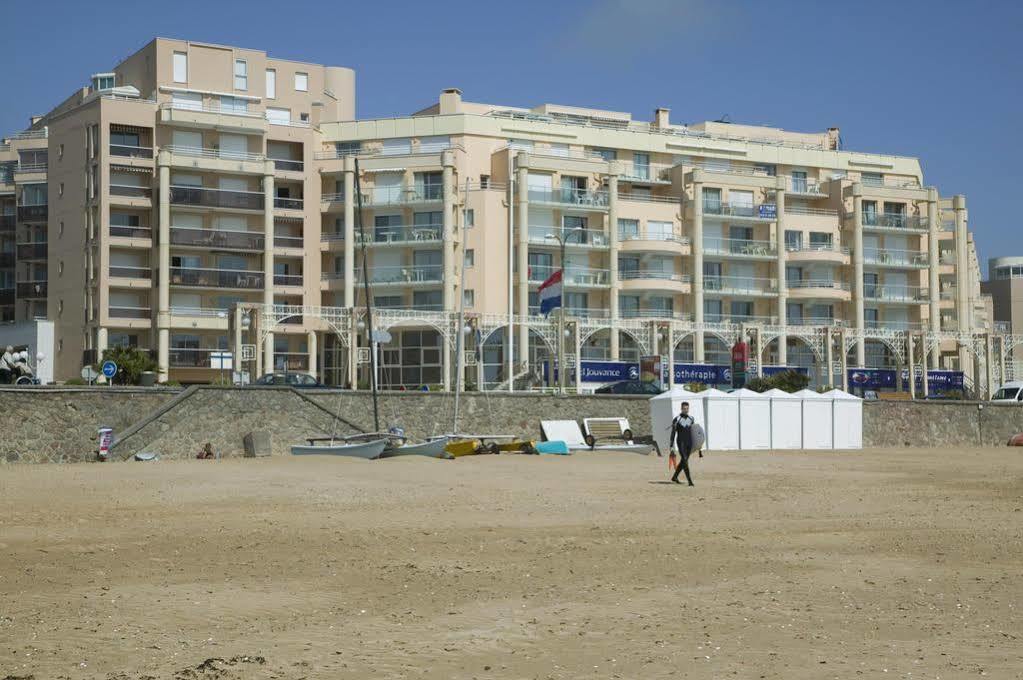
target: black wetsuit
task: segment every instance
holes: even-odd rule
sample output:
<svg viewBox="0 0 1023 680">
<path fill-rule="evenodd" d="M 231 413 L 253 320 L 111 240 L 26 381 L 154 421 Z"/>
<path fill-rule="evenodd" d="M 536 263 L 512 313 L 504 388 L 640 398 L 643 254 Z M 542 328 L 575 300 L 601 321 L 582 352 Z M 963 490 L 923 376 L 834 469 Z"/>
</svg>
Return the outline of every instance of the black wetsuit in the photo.
<svg viewBox="0 0 1023 680">
<path fill-rule="evenodd" d="M 671 440 L 674 441 L 679 454 L 680 460 L 672 477 L 672 482 L 678 482 L 679 473 L 684 472 L 689 485 L 693 486 L 688 463 L 692 448 L 692 434 L 691 427 L 696 423 L 692 417 L 679 415 L 672 422 Z"/>
</svg>

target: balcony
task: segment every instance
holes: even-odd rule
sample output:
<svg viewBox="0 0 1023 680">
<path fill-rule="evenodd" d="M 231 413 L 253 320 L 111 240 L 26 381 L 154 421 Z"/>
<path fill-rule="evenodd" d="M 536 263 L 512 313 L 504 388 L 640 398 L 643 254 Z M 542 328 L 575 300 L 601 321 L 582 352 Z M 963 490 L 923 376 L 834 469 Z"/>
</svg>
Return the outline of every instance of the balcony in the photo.
<svg viewBox="0 0 1023 680">
<path fill-rule="evenodd" d="M 665 196 L 646 193 L 637 193 L 619 192 L 618 199 L 625 201 L 635 201 L 653 203 L 661 203 L 672 204 L 677 206 L 680 202 L 680 198 L 676 196 Z"/>
<path fill-rule="evenodd" d="M 35 281 L 21 281 L 17 282 L 16 287 L 17 297 L 20 299 L 39 299 L 46 298 L 48 293 L 48 282 L 45 280 L 37 280 Z"/>
<path fill-rule="evenodd" d="M 109 225 L 109 232 L 111 237 L 138 239 L 152 239 L 152 229 L 149 227 L 114 225 Z"/>
<path fill-rule="evenodd" d="M 437 224 L 433 225 L 406 225 L 366 228 L 366 244 L 370 246 L 412 244 L 421 244 L 439 242 L 442 237 L 441 233 L 442 225 Z M 356 242 L 362 244 L 362 239 L 356 233 Z M 343 239 L 343 234 L 339 236 Z"/>
<path fill-rule="evenodd" d="M 264 282 L 264 276 L 262 272 L 241 270 L 213 269 L 178 267 L 170 267 L 170 284 L 179 286 L 240 289 L 249 290 L 262 290 Z"/>
<path fill-rule="evenodd" d="M 851 299 L 848 283 L 827 279 L 810 279 L 790 279 L 785 282 L 790 297 L 796 299 L 827 299 L 846 300 Z"/>
<path fill-rule="evenodd" d="M 688 291 L 692 276 L 669 270 L 645 268 L 635 269 L 619 269 L 619 276 L 623 290 L 664 290 L 681 293 Z"/>
<path fill-rule="evenodd" d="M 737 295 L 762 296 L 775 295 L 777 291 L 777 280 L 764 278 L 725 276 L 705 276 L 703 280 L 705 295 Z"/>
<path fill-rule="evenodd" d="M 565 287 L 588 288 L 609 286 L 610 276 L 609 270 L 596 268 L 572 268 L 565 272 L 564 281 Z M 532 283 L 539 284 L 547 280 L 558 269 L 552 266 L 532 266 L 527 279 Z"/>
<path fill-rule="evenodd" d="M 957 296 L 957 287 L 953 285 L 943 286 L 940 288 L 939 295 L 939 300 L 955 300 Z"/>
<path fill-rule="evenodd" d="M 370 283 L 380 285 L 406 285 L 428 283 L 442 283 L 443 269 L 441 265 L 410 265 L 404 266 L 371 267 Z M 358 269 L 356 273 L 356 281 L 361 284 L 364 280 L 362 270 Z M 324 277 L 330 274 L 332 278 L 343 279 L 343 273 L 330 273 L 324 272 Z"/>
<path fill-rule="evenodd" d="M 779 321 L 778 316 L 750 315 L 738 315 L 726 314 L 704 313 L 704 322 L 708 323 L 741 325 L 746 324 L 777 325 Z"/>
<path fill-rule="evenodd" d="M 210 348 L 200 348 L 170 347 L 168 360 L 170 368 L 203 368 L 208 369 L 215 368 L 219 370 L 221 361 L 225 359 L 229 362 L 231 354 L 229 350 Z"/>
<path fill-rule="evenodd" d="M 434 185 L 410 187 L 408 186 L 382 187 L 373 188 L 363 195 L 363 203 L 368 206 L 392 206 L 439 202 L 443 200 L 442 187 Z M 343 197 L 338 200 L 344 201 Z"/>
<path fill-rule="evenodd" d="M 622 173 L 618 176 L 621 181 L 639 184 L 660 184 L 671 185 L 670 173 L 673 166 L 661 164 L 640 163 L 638 164 L 633 161 L 620 161 Z"/>
<path fill-rule="evenodd" d="M 795 262 L 826 262 L 843 264 L 848 262 L 850 252 L 848 248 L 830 242 L 824 243 L 812 243 L 805 245 L 801 243 L 790 242 L 785 245 L 788 261 Z"/>
<path fill-rule="evenodd" d="M 48 204 L 34 204 L 30 205 L 18 205 L 17 220 L 21 222 L 45 222 L 48 218 Z"/>
<path fill-rule="evenodd" d="M 924 322 L 905 320 L 888 320 L 866 319 L 864 323 L 865 328 L 874 329 L 880 329 L 898 331 L 927 330 L 928 326 Z M 944 327 L 943 330 L 949 330 Z"/>
<path fill-rule="evenodd" d="M 170 166 L 181 168 L 192 168 L 215 172 L 225 172 L 254 174 L 262 176 L 265 172 L 266 164 L 266 157 L 262 154 L 237 151 L 218 148 L 205 148 L 176 145 L 168 145 L 160 148 Z"/>
<path fill-rule="evenodd" d="M 276 197 L 274 199 L 274 209 L 294 210 L 299 211 L 303 210 L 304 200 L 298 198 Z"/>
<path fill-rule="evenodd" d="M 297 286 L 299 287 L 303 285 L 303 275 L 299 274 L 274 274 L 273 279 L 274 286 Z"/>
<path fill-rule="evenodd" d="M 108 269 L 108 274 L 111 279 L 124 279 L 142 282 L 148 285 L 152 280 L 152 269 L 147 266 L 115 265 L 110 265 Z M 127 284 L 131 287 L 138 287 L 131 284 Z"/>
<path fill-rule="evenodd" d="M 927 302 L 929 298 L 928 288 L 916 286 L 864 284 L 864 298 L 875 301 L 886 302 L 908 303 Z"/>
<path fill-rule="evenodd" d="M 152 188 L 148 186 L 114 184 L 110 184 L 109 191 L 111 197 L 122 197 L 132 199 L 152 199 Z"/>
<path fill-rule="evenodd" d="M 225 190 L 218 189 L 175 185 L 170 187 L 170 202 L 171 204 L 238 210 L 245 210 L 262 211 L 264 207 L 265 196 L 264 192 Z"/>
<path fill-rule="evenodd" d="M 218 249 L 255 250 L 261 252 L 264 248 L 264 235 L 260 232 L 234 231 L 170 227 L 170 243 L 174 245 Z"/>
<path fill-rule="evenodd" d="M 604 230 L 592 229 L 572 229 L 564 230 L 554 227 L 531 225 L 529 229 L 528 238 L 530 244 L 542 245 L 553 248 L 561 248 L 556 236 L 566 234 L 568 239 L 566 249 L 581 248 L 609 248 L 609 236 Z"/>
<path fill-rule="evenodd" d="M 895 249 L 882 249 L 866 248 L 863 253 L 864 263 L 882 267 L 920 269 L 928 267 L 928 253 L 918 251 Z"/>
<path fill-rule="evenodd" d="M 811 317 L 799 315 L 799 316 L 789 316 L 786 321 L 788 326 L 809 326 L 818 327 L 822 326 L 835 327 L 848 327 L 848 322 L 844 320 L 837 320 L 832 317 Z"/>
<path fill-rule="evenodd" d="M 0 233 L 14 232 L 17 219 L 15 214 L 4 214 L 0 216 Z"/>
<path fill-rule="evenodd" d="M 577 189 L 546 189 L 528 188 L 528 200 L 533 203 L 554 205 L 563 208 L 568 207 L 588 211 L 592 210 L 605 212 L 608 208 L 608 193 L 604 191 L 589 191 Z"/>
<path fill-rule="evenodd" d="M 715 255 L 740 259 L 771 259 L 777 256 L 776 246 L 773 242 L 741 239 L 733 239 L 714 237 L 704 235 L 704 254 Z"/>
<path fill-rule="evenodd" d="M 610 310 L 607 308 L 593 308 L 571 307 L 566 307 L 566 317 L 603 319 L 610 318 Z M 531 306 L 529 309 L 529 315 L 536 316 L 541 315 L 540 306 Z"/>
<path fill-rule="evenodd" d="M 0 254 L 0 268 L 11 268 L 15 266 L 15 252 L 4 252 Z"/>
<path fill-rule="evenodd" d="M 622 318 L 639 318 L 662 319 L 670 319 L 682 321 L 692 321 L 692 314 L 687 312 L 675 311 L 671 309 L 655 308 L 622 309 L 620 313 Z"/>
<path fill-rule="evenodd" d="M 47 253 L 48 245 L 46 241 L 41 242 L 19 243 L 17 246 L 17 256 L 19 260 L 38 260 L 47 258 Z"/>
<path fill-rule="evenodd" d="M 47 163 L 19 163 L 14 170 L 15 175 L 32 174 L 46 174 L 48 166 Z"/>
<path fill-rule="evenodd" d="M 267 129 L 267 121 L 262 111 L 249 111 L 240 107 L 229 107 L 223 108 L 214 103 L 203 104 L 188 102 L 167 102 L 160 105 L 160 121 L 165 124 L 205 129 L 215 129 L 229 132 L 233 131 L 254 134 L 264 133 Z"/>
<path fill-rule="evenodd" d="M 862 224 L 865 230 L 876 231 L 925 231 L 929 228 L 926 216 L 912 216 L 894 213 L 876 213 L 862 212 Z"/>
<path fill-rule="evenodd" d="M 299 160 L 279 159 L 269 159 L 272 160 L 276 171 L 287 172 L 303 172 L 304 168 L 304 162 Z"/>
<path fill-rule="evenodd" d="M 304 246 L 304 240 L 303 236 L 296 236 L 281 234 L 274 234 L 274 248 L 281 248 L 302 249 Z"/>
<path fill-rule="evenodd" d="M 9 306 L 15 304 L 15 288 L 0 288 L 0 306 Z"/>
<path fill-rule="evenodd" d="M 147 307 L 134 307 L 112 306 L 109 309 L 109 317 L 117 319 L 128 319 L 132 320 L 141 319 L 151 319 L 151 309 Z"/>
<path fill-rule="evenodd" d="M 789 178 L 789 187 L 788 192 L 790 196 L 802 198 L 827 198 L 830 194 L 820 184 L 803 178 Z"/>
<path fill-rule="evenodd" d="M 703 205 L 703 214 L 705 218 L 718 219 L 725 219 L 731 221 L 766 222 L 773 222 L 776 218 L 776 204 L 735 205 L 724 202 L 704 200 Z"/>
<path fill-rule="evenodd" d="M 109 144 L 109 155 L 122 158 L 145 159 L 153 159 L 153 148 L 149 147 L 135 146 L 116 144 Z"/>
</svg>

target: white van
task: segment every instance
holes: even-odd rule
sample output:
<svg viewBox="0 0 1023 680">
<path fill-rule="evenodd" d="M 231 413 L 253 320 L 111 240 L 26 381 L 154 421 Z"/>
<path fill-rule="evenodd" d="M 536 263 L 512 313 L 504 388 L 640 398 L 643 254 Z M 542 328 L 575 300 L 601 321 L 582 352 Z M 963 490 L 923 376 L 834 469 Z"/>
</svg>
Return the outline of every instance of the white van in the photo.
<svg viewBox="0 0 1023 680">
<path fill-rule="evenodd" d="M 1002 385 L 991 398 L 991 402 L 1012 403 L 1023 403 L 1023 381 L 1010 381 Z"/>
</svg>

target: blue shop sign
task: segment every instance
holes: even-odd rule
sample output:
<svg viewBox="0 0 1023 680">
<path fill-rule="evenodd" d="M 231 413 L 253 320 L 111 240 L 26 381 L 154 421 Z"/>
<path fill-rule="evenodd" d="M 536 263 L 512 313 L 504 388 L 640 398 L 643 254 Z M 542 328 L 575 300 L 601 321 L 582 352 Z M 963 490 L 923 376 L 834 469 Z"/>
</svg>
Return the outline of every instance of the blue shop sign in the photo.
<svg viewBox="0 0 1023 680">
<path fill-rule="evenodd" d="M 674 380 L 675 384 L 697 383 L 709 385 L 731 384 L 731 367 L 722 365 L 694 364 L 674 364 Z"/>
<path fill-rule="evenodd" d="M 770 218 L 772 219 L 776 217 L 776 204 L 762 204 L 758 206 L 759 210 L 759 216 L 762 218 Z"/>
</svg>

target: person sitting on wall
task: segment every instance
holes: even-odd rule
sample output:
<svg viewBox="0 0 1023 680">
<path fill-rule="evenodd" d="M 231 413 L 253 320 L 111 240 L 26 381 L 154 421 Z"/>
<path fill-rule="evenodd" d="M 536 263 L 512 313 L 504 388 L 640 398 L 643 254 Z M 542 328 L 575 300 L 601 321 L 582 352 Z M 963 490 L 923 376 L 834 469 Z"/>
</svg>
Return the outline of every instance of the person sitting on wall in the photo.
<svg viewBox="0 0 1023 680">
<path fill-rule="evenodd" d="M 15 361 L 13 353 L 13 347 L 9 344 L 0 358 L 0 384 L 12 384 L 15 372 Z"/>
<path fill-rule="evenodd" d="M 207 442 L 203 447 L 201 451 L 197 454 L 196 459 L 214 459 L 215 457 L 214 453 L 212 449 L 211 443 Z"/>
</svg>

